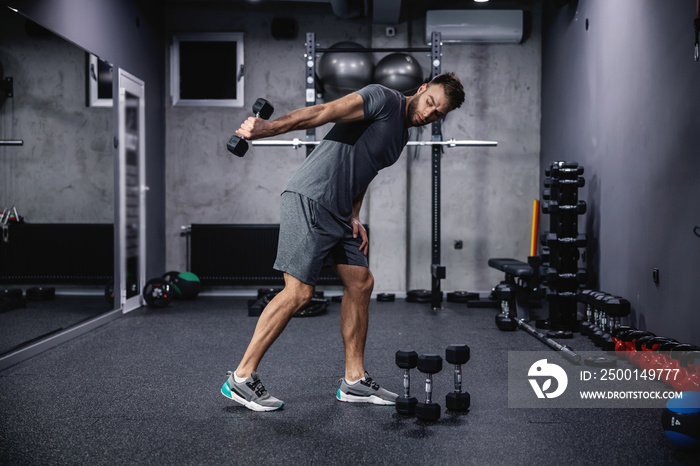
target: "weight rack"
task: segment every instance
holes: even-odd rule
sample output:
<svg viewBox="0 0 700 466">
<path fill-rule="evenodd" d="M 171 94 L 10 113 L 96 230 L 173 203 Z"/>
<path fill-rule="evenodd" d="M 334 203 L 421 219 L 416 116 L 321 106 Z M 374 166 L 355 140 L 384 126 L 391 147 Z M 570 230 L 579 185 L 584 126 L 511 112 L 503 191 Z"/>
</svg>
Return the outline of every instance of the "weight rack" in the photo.
<svg viewBox="0 0 700 466">
<path fill-rule="evenodd" d="M 544 188 L 542 192 L 542 212 L 550 216 L 549 229 L 542 234 L 540 242 L 543 247 L 542 262 L 542 275 L 546 289 L 546 299 L 549 305 L 549 321 L 540 324 L 544 327 L 558 330 L 577 331 L 577 297 L 580 289 L 587 281 L 587 270 L 578 267 L 578 261 L 581 256 L 579 249 L 585 249 L 587 242 L 586 234 L 578 234 L 578 216 L 586 214 L 586 202 L 578 200 L 578 189 L 586 184 L 582 175 L 585 169 L 576 162 L 554 162 L 545 171 Z"/>
</svg>

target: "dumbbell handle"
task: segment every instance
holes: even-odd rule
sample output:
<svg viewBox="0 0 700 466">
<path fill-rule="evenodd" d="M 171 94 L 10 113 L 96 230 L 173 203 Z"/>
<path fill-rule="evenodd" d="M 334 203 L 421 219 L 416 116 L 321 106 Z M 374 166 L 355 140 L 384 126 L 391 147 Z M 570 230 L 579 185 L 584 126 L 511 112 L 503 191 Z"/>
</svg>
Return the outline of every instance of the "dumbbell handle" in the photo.
<svg viewBox="0 0 700 466">
<path fill-rule="evenodd" d="M 260 113 L 259 111 L 255 113 L 254 118 L 258 118 L 260 117 Z M 246 141 L 248 141 L 246 140 L 248 139 L 243 136 L 239 136 L 240 139 Z"/>
<path fill-rule="evenodd" d="M 425 388 L 426 394 L 426 404 L 428 404 L 432 403 L 432 374 L 427 374 L 426 379 L 426 384 Z"/>
<path fill-rule="evenodd" d="M 510 312 L 508 300 L 502 300 L 501 302 L 501 306 L 502 312 L 506 317 L 510 317 Z"/>
<path fill-rule="evenodd" d="M 260 112 L 256 112 L 254 116 L 254 118 L 259 118 L 260 116 Z M 237 136 L 242 140 L 247 141 L 247 140 L 248 139 L 243 136 Z"/>
<path fill-rule="evenodd" d="M 404 392 L 404 397 L 409 399 L 410 395 L 410 372 L 409 368 L 404 370 L 403 380 Z"/>
<path fill-rule="evenodd" d="M 455 364 L 454 367 L 454 378 L 455 392 L 460 393 L 461 393 L 462 383 L 462 368 L 460 364 Z"/>
</svg>

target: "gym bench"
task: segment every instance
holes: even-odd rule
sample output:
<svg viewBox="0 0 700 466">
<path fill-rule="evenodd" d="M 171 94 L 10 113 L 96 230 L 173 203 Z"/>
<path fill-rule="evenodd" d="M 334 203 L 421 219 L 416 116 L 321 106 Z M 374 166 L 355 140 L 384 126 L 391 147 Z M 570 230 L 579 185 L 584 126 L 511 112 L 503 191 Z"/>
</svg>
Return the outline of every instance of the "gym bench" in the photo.
<svg viewBox="0 0 700 466">
<path fill-rule="evenodd" d="M 541 263 L 540 256 L 528 257 L 528 263 L 513 258 L 489 258 L 488 263 L 489 267 L 496 269 L 505 273 L 504 280 L 499 283 L 509 285 L 514 291 L 514 303 L 518 318 L 530 320 L 529 311 L 533 308 L 541 308 L 541 295 L 539 289 L 541 282 L 539 270 Z M 500 308 L 500 301 L 493 293 L 485 299 L 472 300 L 467 303 L 467 307 L 474 308 L 489 307 Z"/>
</svg>

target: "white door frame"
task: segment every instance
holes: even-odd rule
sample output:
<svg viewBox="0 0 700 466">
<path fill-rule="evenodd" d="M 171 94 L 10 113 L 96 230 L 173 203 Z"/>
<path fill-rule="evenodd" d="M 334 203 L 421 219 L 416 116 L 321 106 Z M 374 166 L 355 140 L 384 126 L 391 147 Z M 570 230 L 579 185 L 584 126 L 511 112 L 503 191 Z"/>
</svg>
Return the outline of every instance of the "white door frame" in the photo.
<svg viewBox="0 0 700 466">
<path fill-rule="evenodd" d="M 120 232 L 119 239 L 120 259 L 120 289 L 119 294 L 122 312 L 127 313 L 142 306 L 144 302 L 141 291 L 145 285 L 146 255 L 146 216 L 145 199 L 148 188 L 145 183 L 145 83 L 124 70 L 120 68 L 118 72 L 119 86 L 118 102 L 119 180 L 119 212 L 120 220 L 119 224 Z M 138 261 L 136 283 L 127 280 L 127 262 L 129 251 L 129 244 L 128 232 L 129 228 L 138 228 L 138 239 L 136 260 Z M 127 94 L 138 99 L 138 129 L 136 134 L 132 131 L 128 132 L 127 123 Z M 137 151 L 137 171 L 129 174 L 127 163 L 128 151 Z M 133 212 L 131 217 L 132 225 L 129 224 L 130 219 L 127 215 L 128 200 L 138 200 L 136 225 L 134 225 Z M 135 286 L 137 292 L 129 297 L 127 292 L 127 286 Z"/>
</svg>

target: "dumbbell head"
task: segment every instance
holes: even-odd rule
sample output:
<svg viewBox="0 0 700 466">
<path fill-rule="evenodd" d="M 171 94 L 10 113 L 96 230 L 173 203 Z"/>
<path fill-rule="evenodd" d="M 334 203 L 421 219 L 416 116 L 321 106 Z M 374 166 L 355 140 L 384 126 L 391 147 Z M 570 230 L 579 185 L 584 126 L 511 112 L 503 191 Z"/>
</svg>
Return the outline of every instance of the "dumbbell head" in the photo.
<svg viewBox="0 0 700 466">
<path fill-rule="evenodd" d="M 418 402 L 416 398 L 412 396 L 408 397 L 399 396 L 396 400 L 395 408 L 398 414 L 412 415 L 415 414 L 415 409 Z"/>
<path fill-rule="evenodd" d="M 499 300 L 511 300 L 514 294 L 514 291 L 511 285 L 502 283 L 497 285 L 492 291 L 495 298 Z"/>
<path fill-rule="evenodd" d="M 400 350 L 396 352 L 395 360 L 398 367 L 404 369 L 411 369 L 416 367 L 418 363 L 418 355 L 415 351 L 405 350 Z"/>
<path fill-rule="evenodd" d="M 443 360 L 439 355 L 435 354 L 425 354 L 418 357 L 417 366 L 419 371 L 424 373 L 431 374 L 436 374 L 442 370 L 442 366 Z"/>
<path fill-rule="evenodd" d="M 239 157 L 243 157 L 248 149 L 248 143 L 242 138 L 234 134 L 227 143 L 227 147 L 228 151 Z"/>
<path fill-rule="evenodd" d="M 465 344 L 453 344 L 448 346 L 445 353 L 445 359 L 448 363 L 456 365 L 464 364 L 469 361 L 470 357 L 470 348 Z"/>
<path fill-rule="evenodd" d="M 629 301 L 623 298 L 614 296 L 611 296 L 603 300 L 602 306 L 602 310 L 610 316 L 617 317 L 625 317 L 629 315 L 631 311 L 631 305 Z"/>
<path fill-rule="evenodd" d="M 253 112 L 256 116 L 266 120 L 270 118 L 274 111 L 274 107 L 267 100 L 262 98 L 258 98 L 255 102 L 253 106 Z"/>
<path fill-rule="evenodd" d="M 470 394 L 466 392 L 451 392 L 446 395 L 446 409 L 453 411 L 463 412 L 468 410 L 470 406 Z"/>
<path fill-rule="evenodd" d="M 495 321 L 498 328 L 503 331 L 512 331 L 516 330 L 518 325 L 516 321 L 510 316 L 505 316 L 507 315 L 501 313 L 495 316 Z"/>
<path fill-rule="evenodd" d="M 418 402 L 415 408 L 415 413 L 416 417 L 420 420 L 427 421 L 436 421 L 440 418 L 441 410 L 439 404 L 435 403 L 428 403 Z"/>
</svg>

